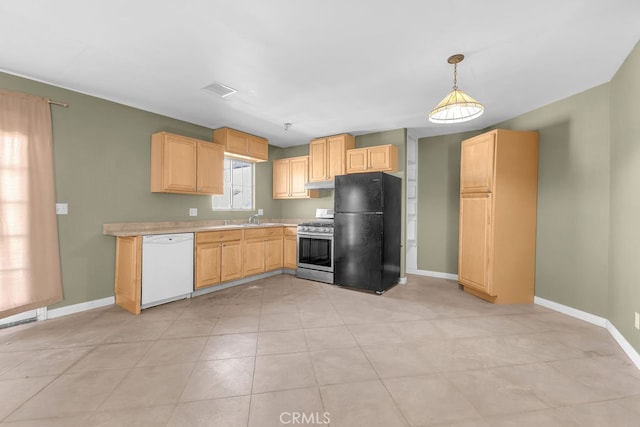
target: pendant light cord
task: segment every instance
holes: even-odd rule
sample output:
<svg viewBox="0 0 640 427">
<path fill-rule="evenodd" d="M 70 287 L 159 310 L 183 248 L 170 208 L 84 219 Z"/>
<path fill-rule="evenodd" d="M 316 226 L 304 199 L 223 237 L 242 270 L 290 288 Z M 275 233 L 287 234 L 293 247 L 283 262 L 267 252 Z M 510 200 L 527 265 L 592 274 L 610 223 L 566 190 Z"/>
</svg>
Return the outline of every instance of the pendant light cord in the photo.
<svg viewBox="0 0 640 427">
<path fill-rule="evenodd" d="M 457 83 L 457 62 L 453 64 L 454 66 L 454 78 L 453 91 L 458 90 Z"/>
</svg>

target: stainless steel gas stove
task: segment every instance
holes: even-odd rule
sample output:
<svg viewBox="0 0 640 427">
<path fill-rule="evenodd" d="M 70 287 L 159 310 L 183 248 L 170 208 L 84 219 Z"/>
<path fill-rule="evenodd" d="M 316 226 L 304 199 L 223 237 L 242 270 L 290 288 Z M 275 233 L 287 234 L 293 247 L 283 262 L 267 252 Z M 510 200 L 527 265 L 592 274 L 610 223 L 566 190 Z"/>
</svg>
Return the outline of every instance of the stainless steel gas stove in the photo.
<svg viewBox="0 0 640 427">
<path fill-rule="evenodd" d="M 310 222 L 302 223 L 297 226 L 297 265 L 296 276 L 301 278 L 329 283 L 333 283 L 334 266 L 333 251 L 333 209 L 316 209 L 316 220 Z"/>
</svg>

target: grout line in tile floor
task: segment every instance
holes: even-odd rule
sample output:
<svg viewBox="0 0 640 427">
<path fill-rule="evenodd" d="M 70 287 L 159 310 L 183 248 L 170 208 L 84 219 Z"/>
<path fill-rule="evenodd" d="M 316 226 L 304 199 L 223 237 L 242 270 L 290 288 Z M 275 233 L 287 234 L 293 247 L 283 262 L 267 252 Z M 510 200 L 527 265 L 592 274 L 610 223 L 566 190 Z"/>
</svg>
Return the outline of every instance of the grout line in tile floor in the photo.
<svg viewBox="0 0 640 427">
<path fill-rule="evenodd" d="M 547 425 L 626 425 L 640 418 L 640 374 L 614 340 L 597 327 L 535 305 L 493 306 L 460 291 L 453 281 L 409 275 L 409 283 L 396 286 L 381 297 L 282 275 L 144 310 L 140 316 L 128 315 L 115 305 L 0 332 L 0 395 L 10 397 L 0 400 L 0 427 L 33 423 L 46 426 L 138 423 L 144 425 L 179 425 L 196 420 L 222 420 L 219 424 L 259 427 L 277 422 L 274 410 L 316 408 L 331 412 L 332 425 L 400 426 L 466 422 L 478 426 L 522 424 Z M 224 367 L 212 374 L 217 386 L 212 390 L 197 384 L 198 368 L 206 364 Z M 274 362 L 279 378 L 261 377 L 261 390 L 255 388 L 259 360 Z M 128 384 L 144 388 L 144 384 L 156 384 L 148 400 L 132 394 L 127 402 Z M 353 356 L 352 367 L 363 371 L 351 372 L 332 364 L 342 356 Z M 298 372 L 308 386 L 287 380 L 286 376 Z M 362 419 L 354 420 L 350 405 L 363 409 Z M 86 406 L 70 407 L 66 400 L 80 399 Z M 152 352 L 164 348 L 168 351 L 154 359 Z M 300 370 L 286 361 L 301 360 Z M 144 371 L 162 378 L 143 378 Z M 183 348 L 199 349 L 194 356 Z M 493 403 L 492 393 L 503 399 Z M 253 357 L 251 368 L 247 364 L 247 357 Z M 518 395 L 519 386 L 527 393 Z"/>
<path fill-rule="evenodd" d="M 260 308 L 259 312 L 257 329 L 256 334 L 256 342 L 254 354 L 253 367 L 253 373 L 251 381 L 251 385 L 249 399 L 249 405 L 246 418 L 247 427 L 251 420 L 251 410 L 254 396 L 253 389 L 255 381 L 256 368 L 258 357 L 258 351 L 260 335 L 262 315 L 263 311 L 264 297 L 264 288 L 261 293 L 260 304 Z"/>
</svg>

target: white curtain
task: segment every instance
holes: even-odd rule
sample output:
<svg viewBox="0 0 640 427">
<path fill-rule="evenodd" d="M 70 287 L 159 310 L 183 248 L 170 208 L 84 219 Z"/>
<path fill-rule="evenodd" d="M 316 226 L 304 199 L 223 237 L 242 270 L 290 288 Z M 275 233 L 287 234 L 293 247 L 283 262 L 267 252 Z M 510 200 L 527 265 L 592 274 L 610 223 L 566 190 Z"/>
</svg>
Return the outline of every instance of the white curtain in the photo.
<svg viewBox="0 0 640 427">
<path fill-rule="evenodd" d="M 62 289 L 55 199 L 51 114 L 48 99 L 30 95 L 0 90 L 0 318 L 36 308 L 43 307 L 62 300 Z"/>
</svg>

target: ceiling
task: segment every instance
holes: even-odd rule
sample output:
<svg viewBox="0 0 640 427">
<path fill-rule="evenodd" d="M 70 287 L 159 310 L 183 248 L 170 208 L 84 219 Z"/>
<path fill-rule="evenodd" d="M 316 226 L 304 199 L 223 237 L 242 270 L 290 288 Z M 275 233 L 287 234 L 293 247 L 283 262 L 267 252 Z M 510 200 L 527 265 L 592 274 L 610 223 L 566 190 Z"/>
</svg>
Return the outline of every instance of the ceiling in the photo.
<svg viewBox="0 0 640 427">
<path fill-rule="evenodd" d="M 228 126 L 269 138 L 271 144 L 282 147 L 305 144 L 312 138 L 346 132 L 356 135 L 407 127 L 417 138 L 483 128 L 609 81 L 640 38 L 640 0 L 540 0 L 524 2 L 509 0 L 332 0 L 314 1 L 292 0 L 113 0 L 102 2 L 79 0 L 10 0 L 0 2 L 0 41 L 0 70 L 211 128 Z M 486 113 L 474 121 L 456 125 L 438 125 L 428 122 L 427 113 L 452 89 L 454 68 L 445 60 L 457 52 L 467 56 L 458 67 L 458 87 L 484 104 Z M 239 92 L 224 98 L 202 89 L 217 81 L 235 89 Z M 292 123 L 287 131 L 283 123 Z"/>
</svg>

